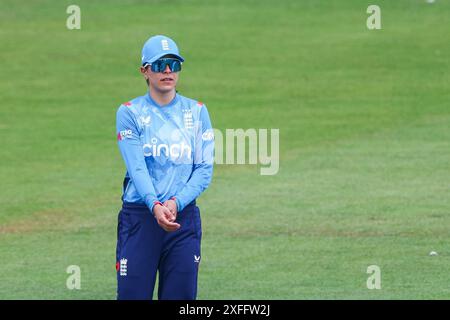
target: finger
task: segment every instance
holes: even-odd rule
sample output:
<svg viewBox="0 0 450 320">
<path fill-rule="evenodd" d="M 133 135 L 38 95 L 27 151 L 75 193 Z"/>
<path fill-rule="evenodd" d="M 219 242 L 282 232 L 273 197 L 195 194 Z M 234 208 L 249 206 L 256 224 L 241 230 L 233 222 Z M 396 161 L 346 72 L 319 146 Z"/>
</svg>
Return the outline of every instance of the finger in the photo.
<svg viewBox="0 0 450 320">
<path fill-rule="evenodd" d="M 172 222 L 167 218 L 170 218 L 164 215 L 163 215 L 158 219 L 158 223 L 159 223 L 165 226 L 169 226 L 174 223 Z"/>
<path fill-rule="evenodd" d="M 180 228 L 180 224 L 169 221 L 168 219 L 163 216 L 158 220 L 158 224 L 165 229 L 167 229 L 171 231 L 174 231 Z"/>
<path fill-rule="evenodd" d="M 180 226 L 181 225 L 175 222 L 173 222 L 167 221 L 165 224 L 165 226 L 171 229 L 177 230 Z"/>
<path fill-rule="evenodd" d="M 161 226 L 165 231 L 169 232 L 173 232 L 179 229 L 180 227 L 180 225 L 178 225 L 171 227 L 165 226 Z"/>
<path fill-rule="evenodd" d="M 160 227 L 166 231 L 168 232 L 172 232 L 178 230 L 180 227 L 180 225 L 178 224 L 171 226 L 173 225 L 168 226 L 167 224 L 160 224 Z"/>
<path fill-rule="evenodd" d="M 168 222 L 172 223 L 175 222 L 175 218 L 172 214 L 170 215 L 165 216 L 165 218 Z"/>
<path fill-rule="evenodd" d="M 170 209 L 168 207 L 164 206 L 162 209 L 162 211 L 166 216 L 168 212 L 169 213 L 170 213 Z"/>
<path fill-rule="evenodd" d="M 167 219 L 172 222 L 175 221 L 175 216 L 173 211 L 167 208 L 166 209 L 168 210 L 164 210 L 164 214 Z"/>
</svg>

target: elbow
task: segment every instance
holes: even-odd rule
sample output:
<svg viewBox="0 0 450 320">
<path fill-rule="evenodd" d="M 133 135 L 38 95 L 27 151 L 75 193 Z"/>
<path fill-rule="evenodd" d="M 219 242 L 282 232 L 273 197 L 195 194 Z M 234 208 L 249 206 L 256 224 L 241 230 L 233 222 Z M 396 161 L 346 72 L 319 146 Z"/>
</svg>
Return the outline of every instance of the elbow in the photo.
<svg viewBox="0 0 450 320">
<path fill-rule="evenodd" d="M 204 184 L 203 182 L 202 187 L 203 191 L 208 188 L 212 181 L 213 172 L 211 166 L 211 170 L 208 170 L 204 172 L 204 180 L 203 178 Z"/>
</svg>

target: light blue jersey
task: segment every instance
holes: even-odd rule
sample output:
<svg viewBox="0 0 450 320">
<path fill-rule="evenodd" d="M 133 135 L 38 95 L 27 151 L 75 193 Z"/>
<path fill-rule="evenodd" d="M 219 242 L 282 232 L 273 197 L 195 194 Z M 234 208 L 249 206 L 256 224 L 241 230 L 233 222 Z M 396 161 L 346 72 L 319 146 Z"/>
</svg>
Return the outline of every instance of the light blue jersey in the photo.
<svg viewBox="0 0 450 320">
<path fill-rule="evenodd" d="M 152 99 L 150 95 L 146 94 L 121 105 L 117 112 L 117 138 L 120 151 L 125 162 L 127 171 L 125 176 L 122 200 L 125 202 L 145 204 L 153 212 L 154 202 L 163 202 L 175 196 L 179 212 L 199 196 L 208 186 L 211 180 L 213 171 L 214 136 L 207 108 L 204 104 L 177 94 L 168 105 L 160 106 Z"/>
</svg>

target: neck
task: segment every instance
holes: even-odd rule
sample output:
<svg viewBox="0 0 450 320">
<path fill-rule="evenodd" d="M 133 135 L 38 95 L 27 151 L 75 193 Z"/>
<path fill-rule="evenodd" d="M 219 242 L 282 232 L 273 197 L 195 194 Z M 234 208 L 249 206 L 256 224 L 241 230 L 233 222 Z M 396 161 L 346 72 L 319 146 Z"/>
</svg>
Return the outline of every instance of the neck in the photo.
<svg viewBox="0 0 450 320">
<path fill-rule="evenodd" d="M 149 90 L 151 98 L 159 105 L 162 106 L 164 106 L 170 103 L 174 98 L 176 94 L 176 92 L 177 91 L 173 90 L 166 92 L 160 92 L 156 90 Z"/>
</svg>

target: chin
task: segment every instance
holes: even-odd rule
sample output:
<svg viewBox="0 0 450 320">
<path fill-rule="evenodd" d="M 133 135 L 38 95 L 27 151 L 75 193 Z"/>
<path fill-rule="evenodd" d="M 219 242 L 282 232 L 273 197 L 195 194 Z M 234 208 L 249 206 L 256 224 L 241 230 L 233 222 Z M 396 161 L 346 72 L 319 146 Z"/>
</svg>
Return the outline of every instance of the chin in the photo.
<svg viewBox="0 0 450 320">
<path fill-rule="evenodd" d="M 160 91 L 162 93 L 167 93 L 172 91 L 176 88 L 175 87 L 174 85 L 169 85 L 171 86 L 160 86 L 158 87 L 158 91 Z"/>
</svg>

